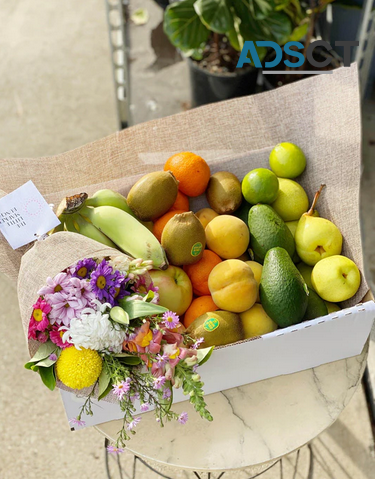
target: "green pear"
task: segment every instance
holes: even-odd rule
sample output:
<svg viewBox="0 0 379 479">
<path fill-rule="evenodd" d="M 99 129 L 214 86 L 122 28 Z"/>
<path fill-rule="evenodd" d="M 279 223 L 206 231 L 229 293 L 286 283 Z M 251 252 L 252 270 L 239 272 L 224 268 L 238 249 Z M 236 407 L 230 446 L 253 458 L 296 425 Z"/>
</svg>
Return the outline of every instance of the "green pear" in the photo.
<svg viewBox="0 0 379 479">
<path fill-rule="evenodd" d="M 313 269 L 311 277 L 312 285 L 317 294 L 325 301 L 332 302 L 340 302 L 349 299 L 356 294 L 359 288 L 361 280 L 359 269 L 353 261 L 346 257 L 341 255 L 335 255 L 321 260 L 317 263 Z"/>
<path fill-rule="evenodd" d="M 339 255 L 342 250 L 342 235 L 338 228 L 329 220 L 319 217 L 314 217 L 314 209 L 321 192 L 325 185 L 321 185 L 320 189 L 316 193 L 311 207 L 308 212 L 304 213 L 301 217 L 297 226 L 295 234 L 296 251 L 303 262 L 313 267 L 319 261 L 333 255 Z"/>
</svg>

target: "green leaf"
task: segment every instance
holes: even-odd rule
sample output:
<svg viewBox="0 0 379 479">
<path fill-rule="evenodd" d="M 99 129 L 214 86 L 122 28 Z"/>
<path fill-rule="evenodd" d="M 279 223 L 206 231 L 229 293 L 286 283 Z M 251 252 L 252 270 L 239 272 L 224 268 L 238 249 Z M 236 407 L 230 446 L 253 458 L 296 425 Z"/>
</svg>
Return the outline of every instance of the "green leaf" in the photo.
<svg viewBox="0 0 379 479">
<path fill-rule="evenodd" d="M 99 379 L 98 390 L 99 398 L 100 400 L 103 394 L 104 394 L 111 382 L 111 379 L 107 372 L 106 367 L 103 366 Z"/>
<path fill-rule="evenodd" d="M 35 366 L 42 367 L 49 367 L 54 364 L 55 364 L 57 360 L 52 360 L 48 357 L 43 360 L 38 362 L 39 363 L 35 363 Z M 55 353 L 58 359 L 59 356 L 61 351 L 58 347 Z"/>
<path fill-rule="evenodd" d="M 200 16 L 201 20 L 208 29 L 214 32 L 222 34 L 230 31 L 233 27 L 233 15 L 227 0 L 196 0 L 194 7 L 196 13 Z"/>
<path fill-rule="evenodd" d="M 231 0 L 237 15 L 238 15 L 242 22 L 246 20 L 248 16 L 251 16 L 253 19 L 258 20 L 265 18 L 273 12 L 275 8 L 275 0 Z"/>
<path fill-rule="evenodd" d="M 126 356 L 124 357 L 119 357 L 118 360 L 124 364 L 127 365 L 131 366 L 135 366 L 141 364 L 142 361 L 140 357 L 138 356 Z"/>
<path fill-rule="evenodd" d="M 299 26 L 294 29 L 288 39 L 288 41 L 300 41 L 307 33 L 309 24 L 307 23 L 304 24 Z"/>
<path fill-rule="evenodd" d="M 124 298 L 119 301 L 119 304 L 129 316 L 130 320 L 147 316 L 158 314 L 162 314 L 168 310 L 168 309 L 158 305 L 152 303 L 136 300 L 128 301 Z"/>
<path fill-rule="evenodd" d="M 212 352 L 213 352 L 214 346 L 211 347 L 197 350 L 197 354 L 198 362 L 199 366 L 200 366 L 206 363 L 211 356 Z"/>
<path fill-rule="evenodd" d="M 289 18 L 286 14 L 278 12 L 274 12 L 268 17 L 262 20 L 262 24 L 266 26 L 266 31 L 269 31 L 276 42 L 280 45 L 282 45 L 286 43 L 292 31 L 292 26 L 291 22 Z"/>
<path fill-rule="evenodd" d="M 178 48 L 184 50 L 188 50 L 200 48 L 202 43 L 206 42 L 209 35 L 209 32 L 207 28 L 202 22 L 195 10 L 194 7 L 195 0 L 186 0 L 174 3 L 169 5 L 166 9 L 164 15 L 164 31 L 173 45 Z"/>
<path fill-rule="evenodd" d="M 26 364 L 38 362 L 46 358 L 51 354 L 57 349 L 57 345 L 52 342 L 50 340 L 45 343 L 41 344 L 35 354 Z M 29 369 L 31 368 L 26 368 Z"/>
<path fill-rule="evenodd" d="M 99 394 L 98 399 L 99 400 L 103 399 L 105 397 L 109 394 L 113 387 L 111 382 L 110 381 L 107 387 L 103 392 L 102 394 Z"/>
<path fill-rule="evenodd" d="M 43 367 L 38 369 L 38 371 L 44 384 L 51 390 L 55 390 L 56 380 L 54 368 L 54 364 L 49 367 Z"/>
</svg>

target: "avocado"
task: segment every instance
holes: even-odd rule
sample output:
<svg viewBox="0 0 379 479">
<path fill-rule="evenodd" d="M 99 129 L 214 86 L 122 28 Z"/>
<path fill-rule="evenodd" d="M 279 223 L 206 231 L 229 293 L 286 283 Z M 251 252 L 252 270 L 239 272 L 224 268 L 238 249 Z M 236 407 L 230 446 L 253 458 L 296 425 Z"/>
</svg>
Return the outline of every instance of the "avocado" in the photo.
<svg viewBox="0 0 379 479">
<path fill-rule="evenodd" d="M 253 206 L 249 203 L 244 199 L 243 198 L 241 206 L 235 211 L 234 215 L 241 219 L 243 221 L 248 225 L 248 219 L 250 210 L 252 207 Z"/>
<path fill-rule="evenodd" d="M 316 292 L 309 288 L 309 293 L 308 304 L 303 320 L 309 320 L 324 316 L 328 314 L 328 310 L 326 305 L 324 301 L 320 298 Z"/>
<path fill-rule="evenodd" d="M 259 292 L 261 304 L 269 317 L 282 328 L 290 326 L 301 322 L 307 309 L 308 304 L 309 292 L 308 288 L 303 278 L 298 270 L 293 263 L 289 254 L 284 248 L 278 247 L 274 247 L 267 252 L 263 266 Z"/>
<path fill-rule="evenodd" d="M 199 346 L 202 348 L 224 345 L 236 342 L 244 339 L 244 333 L 241 319 L 239 315 L 235 313 L 220 310 L 203 314 L 190 324 L 187 331 L 194 339 L 204 338 L 204 342 Z"/>
<path fill-rule="evenodd" d="M 290 230 L 284 222 L 271 206 L 263 204 L 257 204 L 251 208 L 249 213 L 248 224 L 251 235 L 251 246 L 253 250 L 255 260 L 263 264 L 266 254 L 271 248 L 280 247 L 285 249 L 292 260 L 295 252 L 295 242 Z"/>
</svg>

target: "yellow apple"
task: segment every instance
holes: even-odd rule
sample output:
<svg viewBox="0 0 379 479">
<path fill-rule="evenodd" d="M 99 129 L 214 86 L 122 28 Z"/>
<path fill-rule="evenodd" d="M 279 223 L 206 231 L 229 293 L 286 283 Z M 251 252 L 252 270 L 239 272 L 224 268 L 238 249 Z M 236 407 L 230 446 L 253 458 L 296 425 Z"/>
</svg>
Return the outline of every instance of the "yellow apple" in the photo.
<svg viewBox="0 0 379 479">
<path fill-rule="evenodd" d="M 165 271 L 155 270 L 149 272 L 155 286 L 159 287 L 159 304 L 180 315 L 184 314 L 192 302 L 192 285 L 188 276 L 180 267 L 174 266 L 169 266 Z"/>
</svg>

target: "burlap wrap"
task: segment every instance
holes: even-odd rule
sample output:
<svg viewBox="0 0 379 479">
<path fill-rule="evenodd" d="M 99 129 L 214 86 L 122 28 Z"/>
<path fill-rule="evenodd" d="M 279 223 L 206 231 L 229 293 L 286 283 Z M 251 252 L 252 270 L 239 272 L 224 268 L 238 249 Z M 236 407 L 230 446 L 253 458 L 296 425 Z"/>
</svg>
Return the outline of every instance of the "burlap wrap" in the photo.
<svg viewBox="0 0 379 479">
<path fill-rule="evenodd" d="M 126 194 L 136 179 L 145 173 L 159 169 L 170 155 L 179 151 L 193 151 L 201 155 L 210 163 L 212 172 L 223 170 L 233 171 L 240 179 L 250 170 L 257 167 L 268 167 L 269 152 L 275 144 L 284 141 L 294 142 L 304 150 L 308 160 L 306 171 L 299 179 L 311 199 L 322 182 L 327 184 L 317 207 L 321 215 L 333 221 L 340 229 L 344 237 L 343 253 L 355 261 L 363 273 L 359 217 L 359 204 L 361 135 L 359 90 L 357 68 L 355 64 L 348 68 L 342 68 L 329 75 L 320 75 L 270 92 L 211 105 L 135 126 L 69 152 L 51 157 L 31 159 L 0 159 L 0 189 L 10 192 L 31 178 L 49 203 L 58 205 L 63 196 L 84 191 L 90 194 L 103 187 L 109 187 Z M 37 298 L 37 292 L 48 276 L 52 276 L 84 256 L 108 254 L 112 251 L 78 235 L 62 233 L 38 243 L 21 258 L 25 248 L 13 252 L 0 234 L 0 270 L 15 280 L 21 263 L 18 287 L 22 320 L 25 328 L 30 316 L 31 307 Z M 349 306 L 360 301 L 369 290 L 363 277 L 358 294 L 343 304 Z M 194 199 L 191 206 L 195 210 L 206 205 L 205 197 Z"/>
</svg>

